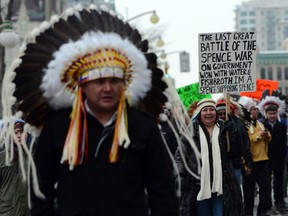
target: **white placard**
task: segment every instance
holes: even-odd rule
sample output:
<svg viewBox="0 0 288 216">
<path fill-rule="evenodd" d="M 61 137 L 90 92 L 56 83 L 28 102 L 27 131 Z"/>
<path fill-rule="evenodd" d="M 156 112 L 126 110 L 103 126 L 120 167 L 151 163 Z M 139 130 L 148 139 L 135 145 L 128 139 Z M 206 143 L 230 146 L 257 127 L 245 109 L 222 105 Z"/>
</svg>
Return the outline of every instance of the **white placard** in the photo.
<svg viewBox="0 0 288 216">
<path fill-rule="evenodd" d="M 202 94 L 224 93 L 233 92 L 251 92 L 256 91 L 256 36 L 254 32 L 220 32 L 218 33 L 207 33 L 199 34 L 199 93 Z"/>
</svg>

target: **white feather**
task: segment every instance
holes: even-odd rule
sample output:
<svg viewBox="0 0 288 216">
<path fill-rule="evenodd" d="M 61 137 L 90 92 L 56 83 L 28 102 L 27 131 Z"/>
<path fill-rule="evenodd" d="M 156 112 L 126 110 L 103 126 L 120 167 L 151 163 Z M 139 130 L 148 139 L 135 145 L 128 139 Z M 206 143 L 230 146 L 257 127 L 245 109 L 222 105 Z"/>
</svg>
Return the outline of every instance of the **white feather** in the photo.
<svg viewBox="0 0 288 216">
<path fill-rule="evenodd" d="M 90 10 L 98 10 L 98 7 L 94 4 L 90 4 L 89 7 Z"/>
</svg>

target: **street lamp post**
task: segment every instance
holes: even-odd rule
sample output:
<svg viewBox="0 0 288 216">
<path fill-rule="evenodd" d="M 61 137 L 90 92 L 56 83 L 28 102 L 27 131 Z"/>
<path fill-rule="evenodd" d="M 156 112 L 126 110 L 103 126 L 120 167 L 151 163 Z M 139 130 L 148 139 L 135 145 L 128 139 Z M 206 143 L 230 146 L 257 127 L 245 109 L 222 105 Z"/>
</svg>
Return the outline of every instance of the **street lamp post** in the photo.
<svg viewBox="0 0 288 216">
<path fill-rule="evenodd" d="M 153 37 L 149 37 L 147 38 L 149 41 L 149 49 L 154 50 L 155 53 L 155 49 L 157 49 L 156 52 L 158 52 L 158 49 L 163 47 L 165 44 L 165 43 L 161 36 L 157 35 Z"/>
<path fill-rule="evenodd" d="M 148 14 L 153 14 L 150 17 L 150 21 L 152 24 L 156 24 L 158 23 L 160 19 L 158 15 L 157 15 L 155 10 L 144 12 L 137 15 L 133 17 L 129 18 L 128 17 L 128 8 L 126 8 L 126 22 L 130 22 L 133 21 L 138 18 Z M 152 37 L 148 37 L 148 39 L 151 43 L 151 41 L 156 41 L 155 45 L 159 48 L 164 46 L 165 43 L 164 42 L 162 38 L 159 34 L 157 35 L 154 33 L 157 31 L 153 31 L 153 35 Z M 150 49 L 154 50 L 154 47 L 150 45 Z"/>
<path fill-rule="evenodd" d="M 19 37 L 13 30 L 12 24 L 11 21 L 5 20 L 1 26 L 0 24 L 0 44 L 6 48 L 12 48 L 16 46 L 19 42 Z"/>
<path fill-rule="evenodd" d="M 5 65 L 5 45 L 14 45 L 12 44 L 7 44 L 11 42 L 11 41 L 8 41 L 8 42 L 4 39 L 7 37 L 7 32 L 9 37 L 9 27 L 11 27 L 11 26 L 8 21 L 11 20 L 12 14 L 12 10 L 14 2 L 14 0 L 10 0 L 4 7 L 3 2 L 4 1 L 0 1 L 0 37 L 1 37 L 5 38 L 1 41 L 3 42 L 0 41 L 0 81 L 1 83 L 4 75 Z M 1 17 L 5 15 L 5 17 L 3 18 Z M 4 42 L 3 44 L 1 43 Z M 5 13 L 6 11 L 6 15 Z"/>
<path fill-rule="evenodd" d="M 148 14 L 152 14 L 150 18 L 150 22 L 154 24 L 158 23 L 159 21 L 159 16 L 157 15 L 155 10 L 151 11 L 148 11 L 135 16 L 126 20 L 126 22 L 129 22 L 136 19 L 140 17 Z"/>
<path fill-rule="evenodd" d="M 2 81 L 4 76 L 5 70 L 5 49 L 15 47 L 19 42 L 19 38 L 17 34 L 13 31 L 11 19 L 12 15 L 12 10 L 14 2 L 14 0 L 10 0 L 4 7 L 2 0 L 0 0 L 0 91 L 2 88 Z M 2 107 L 0 104 L 0 116 L 2 112 Z M 1 102 L 1 97 L 0 100 Z"/>
<path fill-rule="evenodd" d="M 157 39 L 156 43 L 157 47 L 163 47 L 165 43 L 164 42 L 161 36 L 160 35 Z"/>
<path fill-rule="evenodd" d="M 176 54 L 179 53 L 180 63 L 180 71 L 183 72 L 190 72 L 190 64 L 189 53 L 185 51 L 174 51 L 166 53 L 165 52 L 164 50 L 161 50 L 161 53 L 159 57 L 165 60 L 168 55 Z M 164 66 L 167 74 L 167 72 L 169 67 L 167 62 L 165 62 Z"/>
</svg>

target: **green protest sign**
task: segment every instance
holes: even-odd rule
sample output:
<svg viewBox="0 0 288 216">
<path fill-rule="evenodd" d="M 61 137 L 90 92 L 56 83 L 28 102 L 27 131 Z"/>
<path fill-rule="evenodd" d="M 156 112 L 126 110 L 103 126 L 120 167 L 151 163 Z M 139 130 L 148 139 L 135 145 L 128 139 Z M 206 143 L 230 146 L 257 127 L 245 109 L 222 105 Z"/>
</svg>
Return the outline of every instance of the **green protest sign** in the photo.
<svg viewBox="0 0 288 216">
<path fill-rule="evenodd" d="M 204 98 L 212 98 L 211 95 L 212 94 L 199 94 L 198 87 L 199 89 L 199 83 L 196 83 L 182 87 L 176 89 L 177 92 L 186 109 L 188 109 L 191 104 L 195 101 L 199 101 Z"/>
</svg>

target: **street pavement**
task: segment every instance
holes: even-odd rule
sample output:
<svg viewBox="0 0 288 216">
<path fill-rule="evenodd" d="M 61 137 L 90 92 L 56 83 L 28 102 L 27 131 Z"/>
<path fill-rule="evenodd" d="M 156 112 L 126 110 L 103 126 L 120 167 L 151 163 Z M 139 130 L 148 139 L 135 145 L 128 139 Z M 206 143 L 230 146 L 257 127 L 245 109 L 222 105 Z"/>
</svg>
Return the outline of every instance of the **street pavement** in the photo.
<svg viewBox="0 0 288 216">
<path fill-rule="evenodd" d="M 288 197 L 286 197 L 285 200 L 286 204 L 287 202 L 287 207 L 279 209 L 276 209 L 274 206 L 269 210 L 268 215 L 273 216 L 288 216 Z M 257 196 L 255 198 L 254 215 L 257 215 L 257 208 L 259 201 L 259 196 L 257 193 Z"/>
</svg>

